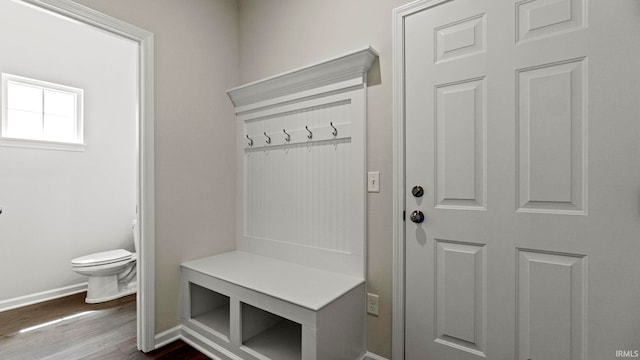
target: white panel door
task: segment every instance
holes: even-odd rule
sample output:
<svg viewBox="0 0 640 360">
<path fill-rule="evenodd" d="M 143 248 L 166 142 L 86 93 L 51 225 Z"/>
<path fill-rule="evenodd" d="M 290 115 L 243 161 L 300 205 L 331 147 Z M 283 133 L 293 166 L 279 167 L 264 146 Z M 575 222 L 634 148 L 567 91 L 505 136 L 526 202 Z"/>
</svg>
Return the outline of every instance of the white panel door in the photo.
<svg viewBox="0 0 640 360">
<path fill-rule="evenodd" d="M 470 359 L 568 360 L 613 359 L 623 351 L 640 350 L 640 39 L 640 2 L 633 0 L 454 0 L 424 2 L 424 8 L 404 18 L 405 194 L 405 359 L 463 360 Z M 417 184 L 423 188 L 423 196 L 414 196 L 412 190 Z M 422 211 L 424 221 L 413 215 L 413 211 Z"/>
</svg>

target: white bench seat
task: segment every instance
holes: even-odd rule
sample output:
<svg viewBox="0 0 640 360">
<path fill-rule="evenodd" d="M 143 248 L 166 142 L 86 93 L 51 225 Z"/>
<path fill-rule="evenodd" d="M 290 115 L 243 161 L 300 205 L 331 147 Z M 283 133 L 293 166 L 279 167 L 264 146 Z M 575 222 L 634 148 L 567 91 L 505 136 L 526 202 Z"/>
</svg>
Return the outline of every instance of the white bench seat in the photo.
<svg viewBox="0 0 640 360">
<path fill-rule="evenodd" d="M 254 254 L 240 251 L 234 251 L 226 253 L 182 263 L 182 267 L 261 293 L 315 311 L 319 310 L 364 282 L 364 279 L 349 276 Z"/>
<path fill-rule="evenodd" d="M 364 356 L 365 342 L 362 326 L 365 316 L 365 283 L 364 279 L 284 261 L 241 251 L 233 251 L 183 263 L 182 268 L 183 305 L 182 310 L 182 334 L 186 341 L 221 359 L 261 360 L 272 359 L 323 360 L 359 360 Z"/>
</svg>

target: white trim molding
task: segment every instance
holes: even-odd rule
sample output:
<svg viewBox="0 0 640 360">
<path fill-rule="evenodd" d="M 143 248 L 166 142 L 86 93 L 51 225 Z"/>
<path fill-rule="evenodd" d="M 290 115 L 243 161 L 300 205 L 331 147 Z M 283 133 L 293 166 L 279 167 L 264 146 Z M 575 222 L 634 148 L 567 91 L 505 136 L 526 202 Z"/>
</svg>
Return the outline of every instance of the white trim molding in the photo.
<svg viewBox="0 0 640 360">
<path fill-rule="evenodd" d="M 137 185 L 138 221 L 141 241 L 138 251 L 138 280 L 139 286 L 137 300 L 137 316 L 138 322 L 137 345 L 140 350 L 147 352 L 155 349 L 155 246 L 154 149 L 154 34 L 150 32 L 69 0 L 21 0 L 22 2 L 53 13 L 71 20 L 80 22 L 115 35 L 134 41 L 139 45 L 138 64 L 138 137 L 138 178 Z"/>
<path fill-rule="evenodd" d="M 157 349 L 169 344 L 180 339 L 182 335 L 182 325 L 179 325 L 164 331 L 156 335 L 155 336 L 155 348 Z"/>
<path fill-rule="evenodd" d="M 6 311 L 30 305 L 63 297 L 79 293 L 87 290 L 87 282 L 77 284 L 68 286 L 23 296 L 0 301 L 0 312 Z"/>
<path fill-rule="evenodd" d="M 7 147 L 29 148 L 36 149 L 58 150 L 62 151 L 83 152 L 87 149 L 85 144 L 71 143 L 58 142 L 54 141 L 38 140 L 17 138 L 5 137 L 0 136 L 0 146 Z"/>
<path fill-rule="evenodd" d="M 388 359 L 379 355 L 369 352 L 368 351 L 363 359 L 364 360 L 388 360 Z"/>
<path fill-rule="evenodd" d="M 393 213 L 392 228 L 393 237 L 392 312 L 392 358 L 397 359 L 404 359 L 404 278 L 404 214 L 405 210 L 404 195 L 404 109 L 402 100 L 404 96 L 404 82 L 403 78 L 404 70 L 404 58 L 403 54 L 404 48 L 403 40 L 404 22 L 404 6 L 393 10 L 392 58 L 393 94 L 393 188 L 392 196 L 393 200 L 392 215 Z"/>
</svg>

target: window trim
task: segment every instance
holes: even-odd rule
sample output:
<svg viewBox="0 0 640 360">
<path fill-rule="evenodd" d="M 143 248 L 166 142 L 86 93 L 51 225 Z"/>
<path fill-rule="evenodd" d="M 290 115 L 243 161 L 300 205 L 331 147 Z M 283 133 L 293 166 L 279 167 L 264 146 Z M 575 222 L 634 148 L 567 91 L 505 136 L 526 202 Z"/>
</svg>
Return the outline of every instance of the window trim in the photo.
<svg viewBox="0 0 640 360">
<path fill-rule="evenodd" d="M 75 151 L 85 151 L 86 147 L 84 140 L 84 90 L 78 88 L 20 76 L 6 73 L 2 73 L 2 115 L 0 133 L 0 146 L 58 150 Z M 77 142 L 56 141 L 37 139 L 31 139 L 5 136 L 8 129 L 8 86 L 9 82 L 13 82 L 49 90 L 76 94 L 75 125 L 75 130 Z"/>
</svg>

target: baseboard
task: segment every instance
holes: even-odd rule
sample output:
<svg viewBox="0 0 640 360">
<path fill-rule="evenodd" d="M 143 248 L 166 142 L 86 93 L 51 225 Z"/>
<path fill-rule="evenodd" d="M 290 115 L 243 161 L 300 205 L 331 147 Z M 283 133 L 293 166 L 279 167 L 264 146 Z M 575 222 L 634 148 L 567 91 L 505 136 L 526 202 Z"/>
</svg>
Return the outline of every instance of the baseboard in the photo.
<svg viewBox="0 0 640 360">
<path fill-rule="evenodd" d="M 234 354 L 187 327 L 183 326 L 181 339 L 205 355 L 215 360 L 243 360 Z"/>
<path fill-rule="evenodd" d="M 79 293 L 87 290 L 87 282 L 59 288 L 37 293 L 0 301 L 0 312 L 6 311 L 30 305 L 63 297 Z"/>
<path fill-rule="evenodd" d="M 188 344 L 210 358 L 217 360 L 243 360 L 229 353 L 224 349 L 220 348 L 219 346 L 193 331 L 181 325 L 176 326 L 156 335 L 155 338 L 155 345 L 154 349 L 158 349 L 171 343 L 177 340 L 181 340 Z"/>
<path fill-rule="evenodd" d="M 154 344 L 155 344 L 154 349 L 157 349 L 162 347 L 175 341 L 181 338 L 182 325 L 177 326 L 155 335 L 155 339 Z"/>
<path fill-rule="evenodd" d="M 367 352 L 363 360 L 389 360 L 385 358 L 376 354 L 369 352 Z"/>
<path fill-rule="evenodd" d="M 160 348 L 180 339 L 205 355 L 215 360 L 242 360 L 237 356 L 204 337 L 196 332 L 182 325 L 177 326 L 160 333 L 155 336 L 155 349 Z M 362 359 L 363 360 L 388 360 L 388 359 L 368 351 Z"/>
</svg>

